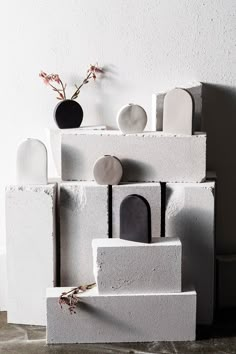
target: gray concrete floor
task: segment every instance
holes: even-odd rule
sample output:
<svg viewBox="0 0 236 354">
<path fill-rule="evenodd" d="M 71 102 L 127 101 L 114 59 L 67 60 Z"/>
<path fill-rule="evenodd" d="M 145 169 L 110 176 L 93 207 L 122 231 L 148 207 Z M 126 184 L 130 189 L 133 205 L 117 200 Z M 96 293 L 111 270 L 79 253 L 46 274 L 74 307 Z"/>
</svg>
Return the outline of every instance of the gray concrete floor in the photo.
<svg viewBox="0 0 236 354">
<path fill-rule="evenodd" d="M 45 340 L 46 334 L 45 327 L 20 325 L 7 324 L 7 317 L 6 312 L 0 312 L 0 354 L 6 354 L 10 353 L 19 354 L 43 354 L 50 353 L 59 354 L 81 353 L 85 354 L 90 353 L 98 354 L 115 353 L 128 353 L 132 354 L 151 353 L 157 353 L 170 354 L 182 353 L 186 354 L 191 353 L 202 353 L 227 354 L 236 353 L 236 316 L 231 311 L 230 316 L 224 314 L 217 320 L 215 325 L 210 328 L 202 327 L 197 329 L 197 340 L 194 342 L 162 342 L 118 344 L 76 345 L 47 345 Z"/>
</svg>

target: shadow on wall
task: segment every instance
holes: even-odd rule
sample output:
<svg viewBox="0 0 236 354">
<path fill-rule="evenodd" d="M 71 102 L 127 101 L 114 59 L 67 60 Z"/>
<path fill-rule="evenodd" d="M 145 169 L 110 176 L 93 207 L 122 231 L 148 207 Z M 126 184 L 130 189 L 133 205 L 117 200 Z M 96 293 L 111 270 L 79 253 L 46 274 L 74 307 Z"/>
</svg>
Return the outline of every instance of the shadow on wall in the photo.
<svg viewBox="0 0 236 354">
<path fill-rule="evenodd" d="M 208 84 L 203 83 L 203 129 L 208 133 L 207 142 L 207 169 L 211 171 L 216 171 L 217 175 L 217 188 L 216 211 L 216 250 L 217 254 L 236 254 L 236 229 L 235 225 L 236 217 L 236 131 L 236 88 L 227 86 Z"/>
<path fill-rule="evenodd" d="M 185 237 L 182 240 L 182 285 L 184 290 L 191 289 L 192 283 L 197 293 L 197 323 L 204 324 L 210 324 L 213 320 L 214 304 L 215 300 L 214 289 L 214 256 L 212 243 L 212 239 L 207 235 L 212 232 L 209 227 L 209 221 L 212 217 L 211 213 L 205 211 L 203 212 L 201 208 L 192 208 L 194 209 L 182 211 L 182 215 L 185 222 L 181 225 L 181 229 L 184 235 L 191 235 L 191 237 Z M 194 219 L 197 214 L 201 223 Z"/>
<path fill-rule="evenodd" d="M 119 79 L 119 75 L 118 70 L 116 66 L 112 64 L 109 64 L 102 67 L 103 71 L 104 71 L 102 75 L 101 80 L 97 80 L 96 85 L 96 99 L 95 103 L 96 110 L 98 117 L 97 124 L 104 125 L 104 122 L 106 122 L 107 129 L 117 129 L 116 120 L 112 119 L 110 122 L 111 117 L 115 118 L 114 113 L 117 113 L 114 110 L 114 103 L 112 103 L 112 97 L 115 97 L 119 91 L 124 90 L 124 85 Z"/>
</svg>

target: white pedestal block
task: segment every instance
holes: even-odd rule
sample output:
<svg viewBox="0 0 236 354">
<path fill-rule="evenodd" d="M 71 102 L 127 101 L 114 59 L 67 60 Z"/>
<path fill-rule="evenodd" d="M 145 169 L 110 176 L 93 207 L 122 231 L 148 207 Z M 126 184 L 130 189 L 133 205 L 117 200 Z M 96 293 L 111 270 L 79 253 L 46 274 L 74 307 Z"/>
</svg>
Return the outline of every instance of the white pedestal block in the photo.
<svg viewBox="0 0 236 354">
<path fill-rule="evenodd" d="M 105 130 L 106 126 L 99 125 L 97 126 L 83 126 L 78 128 L 70 129 L 46 129 L 46 131 L 48 142 L 49 147 L 50 145 L 52 157 L 58 176 L 61 176 L 61 135 L 64 134 L 68 134 L 75 133 L 79 130 Z"/>
<path fill-rule="evenodd" d="M 8 322 L 13 323 L 37 325 L 46 325 L 46 288 L 54 286 L 55 276 L 55 218 L 56 186 L 54 183 L 48 185 L 9 186 L 6 190 L 6 226 L 7 260 L 8 294 Z"/>
<path fill-rule="evenodd" d="M 217 297 L 218 301 L 217 305 L 219 309 L 231 308 L 236 307 L 236 284 L 235 280 L 236 270 L 236 255 L 222 255 L 217 257 Z"/>
<path fill-rule="evenodd" d="M 96 287 L 80 295 L 81 300 L 75 314 L 70 314 L 66 305 L 62 310 L 58 303 L 58 299 L 62 292 L 70 289 L 57 288 L 47 290 L 47 344 L 72 343 L 98 343 L 121 342 L 175 341 L 189 341 L 195 339 L 196 295 L 195 291 L 180 293 L 164 294 L 130 295 L 98 295 Z"/>
<path fill-rule="evenodd" d="M 92 252 L 92 239 L 97 238 L 108 238 L 108 186 L 98 185 L 92 182 L 71 182 L 60 184 L 60 230 L 61 276 L 61 286 L 68 286 L 81 285 L 94 282 Z"/>
<path fill-rule="evenodd" d="M 112 187 L 112 238 L 120 237 L 120 206 L 125 197 L 132 194 L 136 194 L 141 196 L 146 199 L 150 206 L 151 212 L 151 227 L 152 237 L 159 237 L 161 234 L 161 188 L 160 183 L 130 183 L 126 184 L 122 184 Z"/>
<path fill-rule="evenodd" d="M 152 243 L 148 244 L 117 239 L 96 239 L 92 242 L 93 247 L 94 272 L 99 294 L 144 294 L 181 292 L 181 243 L 179 239 L 163 238 L 158 237 Z"/>
<path fill-rule="evenodd" d="M 2 249 L 0 249 L 0 311 L 6 311 L 7 309 L 7 279 L 6 260 L 6 251 Z"/>
<path fill-rule="evenodd" d="M 93 180 L 93 165 L 98 158 L 104 155 L 111 155 L 115 156 L 121 161 L 123 168 L 123 182 L 200 182 L 205 179 L 206 173 L 206 134 L 202 133 L 193 136 L 185 135 L 173 135 L 156 132 L 133 134 L 125 135 L 118 131 L 100 131 L 84 132 L 80 131 L 75 134 L 62 134 L 62 180 Z"/>
<path fill-rule="evenodd" d="M 202 127 L 202 84 L 198 82 L 194 83 L 191 83 L 187 85 L 179 85 L 178 87 L 186 90 L 190 93 L 193 99 L 194 103 L 194 108 L 193 127 L 193 131 L 201 131 Z M 152 131 L 163 131 L 163 111 L 164 99 L 167 92 L 160 92 L 160 93 L 152 95 Z"/>
<path fill-rule="evenodd" d="M 198 295 L 197 308 L 197 322 L 200 324 L 211 324 L 213 319 L 214 297 L 214 266 L 215 244 L 215 232 L 214 228 L 215 220 L 215 182 L 207 182 L 199 184 L 166 184 L 166 204 L 165 227 L 166 236 L 179 237 L 182 243 L 183 263 L 183 288 L 188 287 L 192 284 Z"/>
</svg>

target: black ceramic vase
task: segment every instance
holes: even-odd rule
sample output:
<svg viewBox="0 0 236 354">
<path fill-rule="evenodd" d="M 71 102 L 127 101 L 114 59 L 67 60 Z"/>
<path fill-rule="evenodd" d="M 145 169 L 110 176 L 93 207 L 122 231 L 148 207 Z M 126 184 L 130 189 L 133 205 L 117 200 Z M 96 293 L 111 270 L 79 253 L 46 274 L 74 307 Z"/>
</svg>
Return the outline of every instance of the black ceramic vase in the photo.
<svg viewBox="0 0 236 354">
<path fill-rule="evenodd" d="M 75 101 L 70 99 L 65 99 L 67 100 L 60 101 L 55 108 L 54 113 L 54 118 L 57 125 L 60 129 L 62 129 L 79 128 L 82 122 L 83 118 L 83 110 L 79 103 Z"/>
</svg>

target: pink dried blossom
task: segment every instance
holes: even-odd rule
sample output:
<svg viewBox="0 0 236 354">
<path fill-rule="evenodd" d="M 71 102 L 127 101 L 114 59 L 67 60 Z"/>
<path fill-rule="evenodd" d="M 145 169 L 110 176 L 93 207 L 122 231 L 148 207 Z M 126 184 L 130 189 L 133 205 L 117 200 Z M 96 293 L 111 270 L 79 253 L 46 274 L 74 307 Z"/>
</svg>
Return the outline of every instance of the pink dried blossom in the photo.
<svg viewBox="0 0 236 354">
<path fill-rule="evenodd" d="M 52 74 L 52 80 L 58 83 L 59 84 L 60 84 L 60 80 L 61 82 L 59 75 L 57 74 Z"/>
<path fill-rule="evenodd" d="M 47 75 L 45 72 L 41 71 L 39 74 L 39 77 L 45 78 Z"/>
<path fill-rule="evenodd" d="M 42 78 L 44 83 L 47 85 L 51 86 L 54 92 L 55 90 L 59 96 L 57 96 L 57 99 L 62 100 L 66 99 L 66 95 L 65 88 L 66 90 L 66 85 L 63 84 L 58 74 L 47 74 L 46 72 L 42 71 L 38 74 L 40 75 L 38 76 Z M 55 82 L 60 85 L 60 87 L 56 87 L 51 83 Z"/>
<path fill-rule="evenodd" d="M 98 67 L 98 64 L 94 65 L 91 65 L 90 63 L 90 67 L 87 72 L 90 72 L 95 74 L 96 73 L 103 73 L 103 72 L 102 68 Z"/>
</svg>

